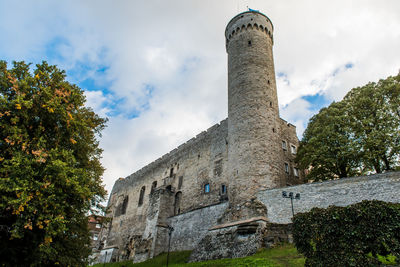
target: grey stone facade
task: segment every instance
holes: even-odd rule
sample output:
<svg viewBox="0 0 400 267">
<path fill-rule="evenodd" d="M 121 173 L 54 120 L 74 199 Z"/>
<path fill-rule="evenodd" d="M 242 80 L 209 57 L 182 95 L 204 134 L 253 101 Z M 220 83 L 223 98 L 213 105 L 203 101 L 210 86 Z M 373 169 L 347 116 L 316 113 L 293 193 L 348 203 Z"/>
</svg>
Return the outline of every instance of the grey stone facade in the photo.
<svg viewBox="0 0 400 267">
<path fill-rule="evenodd" d="M 282 190 L 301 194 L 301 200 L 294 200 L 294 209 L 295 213 L 308 211 L 314 207 L 326 208 L 331 205 L 340 206 L 346 206 L 366 200 L 378 200 L 390 202 L 400 203 L 400 172 L 390 172 L 388 173 L 379 174 L 368 176 L 346 178 L 330 181 L 300 185 L 277 189 L 264 190 L 257 193 L 257 199 L 266 205 L 268 212 L 268 217 L 269 222 L 283 224 L 291 222 L 292 215 L 291 204 L 289 199 L 282 198 Z"/>
</svg>

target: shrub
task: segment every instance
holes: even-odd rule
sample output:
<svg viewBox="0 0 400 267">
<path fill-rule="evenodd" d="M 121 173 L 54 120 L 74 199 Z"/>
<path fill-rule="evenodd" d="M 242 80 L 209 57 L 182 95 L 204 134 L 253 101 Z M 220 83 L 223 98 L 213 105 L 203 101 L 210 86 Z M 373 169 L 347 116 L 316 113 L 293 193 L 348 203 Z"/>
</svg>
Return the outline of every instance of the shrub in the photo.
<svg viewBox="0 0 400 267">
<path fill-rule="evenodd" d="M 314 208 L 309 212 L 296 214 L 293 219 L 293 235 L 295 244 L 297 248 L 306 258 L 306 266 L 378 266 L 382 264 L 379 258 L 385 257 L 390 255 L 396 257 L 397 263 L 400 258 L 400 204 L 390 203 L 374 200 L 372 201 L 365 201 L 346 207 L 341 207 L 331 206 L 326 209 Z"/>
</svg>

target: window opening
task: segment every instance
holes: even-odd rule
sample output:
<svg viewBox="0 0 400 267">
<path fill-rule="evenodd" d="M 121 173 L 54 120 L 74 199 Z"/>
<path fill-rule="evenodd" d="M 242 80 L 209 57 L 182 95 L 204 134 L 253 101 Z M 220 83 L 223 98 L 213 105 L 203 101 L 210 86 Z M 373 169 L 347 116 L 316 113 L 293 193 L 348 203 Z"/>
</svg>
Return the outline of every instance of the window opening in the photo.
<svg viewBox="0 0 400 267">
<path fill-rule="evenodd" d="M 252 41 L 250 39 L 248 42 L 248 46 L 252 46 Z"/>
<path fill-rule="evenodd" d="M 138 201 L 138 206 L 141 206 L 143 204 L 143 200 L 145 191 L 145 186 L 143 186 L 140 191 L 139 202 Z"/>
<path fill-rule="evenodd" d="M 287 163 L 284 164 L 285 170 L 285 171 L 288 175 L 289 173 L 289 164 Z"/>
<path fill-rule="evenodd" d="M 221 192 L 222 194 L 226 194 L 227 193 L 227 189 L 226 185 L 222 184 L 221 187 Z"/>
<path fill-rule="evenodd" d="M 209 193 L 210 191 L 210 186 L 208 183 L 204 185 L 204 193 Z"/>
<path fill-rule="evenodd" d="M 293 168 L 294 174 L 294 176 L 299 177 L 298 168 Z"/>
<path fill-rule="evenodd" d="M 180 204 L 182 196 L 182 192 L 177 192 L 175 196 L 174 209 L 174 215 L 176 215 L 180 214 Z"/>
<path fill-rule="evenodd" d="M 157 181 L 154 181 L 152 184 L 151 190 L 150 194 L 152 194 L 155 190 L 157 186 Z"/>
<path fill-rule="evenodd" d="M 292 145 L 291 146 L 291 152 L 292 154 L 296 154 L 297 151 L 296 146 Z"/>
<path fill-rule="evenodd" d="M 183 176 L 180 176 L 179 178 L 178 185 L 178 189 L 181 189 L 183 182 Z"/>
<path fill-rule="evenodd" d="M 125 196 L 125 197 L 122 204 L 121 209 L 121 215 L 126 213 L 126 211 L 128 203 L 128 196 Z"/>
<path fill-rule="evenodd" d="M 287 145 L 286 141 L 282 141 L 282 146 L 283 150 L 287 150 Z"/>
<path fill-rule="evenodd" d="M 168 176 L 172 177 L 173 175 L 173 169 L 175 168 L 171 168 L 170 171 L 170 175 Z"/>
</svg>

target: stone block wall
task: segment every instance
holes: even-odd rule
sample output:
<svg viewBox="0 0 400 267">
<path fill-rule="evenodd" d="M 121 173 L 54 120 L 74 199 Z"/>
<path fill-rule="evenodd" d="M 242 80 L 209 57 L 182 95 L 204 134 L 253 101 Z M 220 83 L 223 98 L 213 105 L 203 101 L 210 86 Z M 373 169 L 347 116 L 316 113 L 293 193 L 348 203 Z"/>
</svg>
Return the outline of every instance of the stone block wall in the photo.
<svg viewBox="0 0 400 267">
<path fill-rule="evenodd" d="M 360 202 L 363 200 L 377 200 L 400 203 L 400 172 L 391 172 L 387 173 L 359 177 L 345 178 L 329 181 L 292 186 L 284 188 L 259 191 L 256 198 L 263 203 L 268 209 L 268 218 L 269 222 L 283 224 L 291 223 L 292 213 L 290 199 L 282 198 L 282 191 L 292 192 L 301 194 L 301 200 L 294 200 L 294 209 L 295 213 L 308 211 L 315 207 L 325 208 L 331 205 L 341 206 L 345 206 Z"/>
<path fill-rule="evenodd" d="M 225 202 L 223 203 L 209 206 L 204 208 L 191 211 L 190 212 L 171 217 L 167 219 L 168 224 L 174 228 L 171 238 L 171 251 L 175 251 L 192 250 L 196 247 L 197 243 L 207 234 L 209 229 L 217 224 L 217 219 L 220 218 L 224 211 L 227 207 L 229 203 Z"/>
</svg>

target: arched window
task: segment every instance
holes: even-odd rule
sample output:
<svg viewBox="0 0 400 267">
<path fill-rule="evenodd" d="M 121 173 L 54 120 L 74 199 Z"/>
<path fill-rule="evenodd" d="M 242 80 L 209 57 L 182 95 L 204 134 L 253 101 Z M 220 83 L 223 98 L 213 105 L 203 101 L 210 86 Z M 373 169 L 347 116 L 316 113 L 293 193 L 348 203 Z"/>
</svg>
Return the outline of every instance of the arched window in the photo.
<svg viewBox="0 0 400 267">
<path fill-rule="evenodd" d="M 210 191 L 210 184 L 208 183 L 204 185 L 204 193 L 209 193 Z"/>
<path fill-rule="evenodd" d="M 141 206 L 143 204 L 143 200 L 145 191 L 145 186 L 143 186 L 140 191 L 139 202 L 138 201 L 138 206 Z"/>
<path fill-rule="evenodd" d="M 174 215 L 176 215 L 180 214 L 180 204 L 182 196 L 182 192 L 178 191 L 180 192 L 177 192 L 175 196 L 174 209 Z"/>
<path fill-rule="evenodd" d="M 154 181 L 152 184 L 151 190 L 150 194 L 152 194 L 155 190 L 157 186 L 157 181 Z"/>
</svg>

